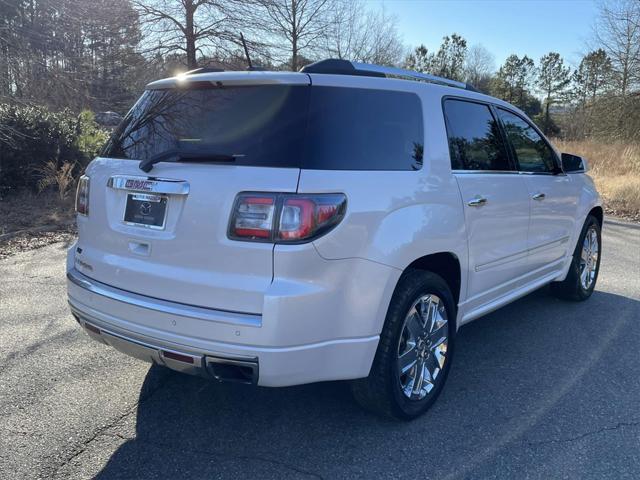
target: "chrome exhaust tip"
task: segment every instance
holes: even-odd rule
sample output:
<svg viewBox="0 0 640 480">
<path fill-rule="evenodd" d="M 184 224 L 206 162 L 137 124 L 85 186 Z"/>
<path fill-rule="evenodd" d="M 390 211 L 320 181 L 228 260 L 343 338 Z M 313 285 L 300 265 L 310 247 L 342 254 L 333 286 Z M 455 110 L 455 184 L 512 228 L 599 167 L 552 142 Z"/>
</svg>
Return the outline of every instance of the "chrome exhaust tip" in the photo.
<svg viewBox="0 0 640 480">
<path fill-rule="evenodd" d="M 245 359 L 228 358 L 211 356 L 205 356 L 205 366 L 210 375 L 217 380 L 225 382 L 231 382 L 256 385 L 258 382 L 259 371 L 257 358 Z"/>
</svg>

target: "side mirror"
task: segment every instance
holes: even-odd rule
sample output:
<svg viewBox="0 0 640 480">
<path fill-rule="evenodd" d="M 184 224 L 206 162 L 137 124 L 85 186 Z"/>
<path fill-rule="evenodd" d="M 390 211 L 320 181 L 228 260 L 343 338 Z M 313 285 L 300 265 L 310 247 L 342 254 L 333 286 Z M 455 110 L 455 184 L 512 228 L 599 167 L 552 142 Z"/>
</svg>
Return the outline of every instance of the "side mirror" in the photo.
<svg viewBox="0 0 640 480">
<path fill-rule="evenodd" d="M 588 169 L 587 161 L 583 157 L 571 154 L 565 153 L 561 153 L 561 160 L 563 171 L 566 173 L 585 173 Z"/>
</svg>

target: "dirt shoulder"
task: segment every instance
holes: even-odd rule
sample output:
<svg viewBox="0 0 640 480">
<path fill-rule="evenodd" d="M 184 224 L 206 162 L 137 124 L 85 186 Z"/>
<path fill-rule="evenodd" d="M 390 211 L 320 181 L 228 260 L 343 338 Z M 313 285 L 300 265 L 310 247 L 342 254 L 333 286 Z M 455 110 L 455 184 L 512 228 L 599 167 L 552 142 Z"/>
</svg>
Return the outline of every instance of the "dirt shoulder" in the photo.
<svg viewBox="0 0 640 480">
<path fill-rule="evenodd" d="M 49 194 L 35 195 L 31 193 L 21 193 L 0 199 L 0 259 L 6 258 L 18 252 L 39 248 L 52 243 L 71 240 L 76 232 L 73 202 L 69 199 L 62 201 L 55 195 Z"/>
</svg>

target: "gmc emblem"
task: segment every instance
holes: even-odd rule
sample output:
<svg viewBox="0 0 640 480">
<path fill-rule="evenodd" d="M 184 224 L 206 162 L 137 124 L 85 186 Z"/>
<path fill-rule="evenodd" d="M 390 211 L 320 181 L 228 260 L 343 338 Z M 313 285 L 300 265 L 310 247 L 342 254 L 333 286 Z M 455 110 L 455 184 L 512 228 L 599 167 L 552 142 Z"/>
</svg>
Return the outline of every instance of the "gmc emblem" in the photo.
<svg viewBox="0 0 640 480">
<path fill-rule="evenodd" d="M 125 188 L 135 190 L 148 191 L 152 191 L 155 184 L 155 181 L 145 180 L 131 179 L 127 179 L 125 183 Z"/>
</svg>

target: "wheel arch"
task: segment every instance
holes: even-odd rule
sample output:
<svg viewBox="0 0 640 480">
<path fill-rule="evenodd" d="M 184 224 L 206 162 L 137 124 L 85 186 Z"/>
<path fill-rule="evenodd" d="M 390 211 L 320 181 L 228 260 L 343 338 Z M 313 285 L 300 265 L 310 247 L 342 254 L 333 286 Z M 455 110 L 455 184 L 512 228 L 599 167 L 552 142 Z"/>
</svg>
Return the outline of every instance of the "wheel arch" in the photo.
<svg viewBox="0 0 640 480">
<path fill-rule="evenodd" d="M 443 278 L 448 285 L 452 292 L 456 309 L 460 299 L 462 280 L 462 275 L 460 261 L 457 255 L 452 252 L 439 252 L 426 255 L 414 260 L 405 268 L 405 272 L 411 269 L 418 270 L 428 271 L 436 274 Z"/>
<path fill-rule="evenodd" d="M 598 203 L 590 208 L 588 211 L 583 210 L 583 216 L 580 216 L 581 221 L 576 222 L 572 238 L 570 243 L 571 247 L 561 274 L 553 281 L 557 282 L 561 282 L 565 280 L 572 262 L 573 256 L 579 240 L 580 235 L 588 217 L 591 215 L 597 219 L 602 229 L 604 218 L 604 211 L 601 205 Z"/>
<path fill-rule="evenodd" d="M 601 227 L 602 227 L 604 218 L 604 212 L 602 207 L 598 205 L 592 208 L 587 215 L 587 216 L 592 215 L 597 219 Z"/>
</svg>

